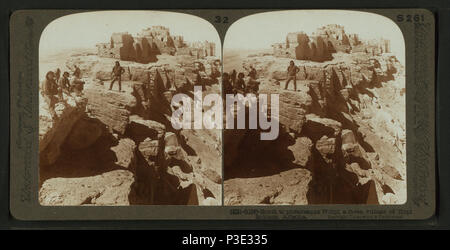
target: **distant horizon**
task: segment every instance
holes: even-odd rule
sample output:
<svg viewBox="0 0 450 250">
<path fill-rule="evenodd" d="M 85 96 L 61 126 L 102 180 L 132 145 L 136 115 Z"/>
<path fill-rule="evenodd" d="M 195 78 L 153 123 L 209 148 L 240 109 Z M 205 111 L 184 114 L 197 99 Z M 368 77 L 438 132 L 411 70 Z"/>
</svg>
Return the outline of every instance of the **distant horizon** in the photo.
<svg viewBox="0 0 450 250">
<path fill-rule="evenodd" d="M 304 32 L 310 35 L 318 29 L 326 25 L 335 24 L 343 26 L 346 34 L 357 34 L 361 40 L 366 41 L 383 38 L 390 41 L 392 54 L 393 53 L 403 65 L 405 61 L 405 46 L 403 34 L 398 26 L 390 19 L 380 15 L 362 11 L 344 10 L 287 10 L 283 11 L 273 11 L 254 14 L 239 19 L 230 26 L 226 33 L 223 46 L 223 50 L 238 48 L 247 49 L 270 49 L 272 44 L 284 42 L 288 33 L 297 32 Z"/>
<path fill-rule="evenodd" d="M 60 54 L 61 53 L 67 52 L 71 50 L 74 50 L 75 53 L 78 50 L 91 50 L 97 52 L 97 47 L 93 46 L 95 47 L 88 46 L 84 47 L 78 47 L 62 48 L 50 50 L 44 51 L 40 51 L 40 56 L 46 57 Z M 188 41 L 191 42 L 204 42 L 202 41 Z M 45 58 L 40 58 L 40 60 L 41 60 Z"/>
<path fill-rule="evenodd" d="M 95 45 L 99 43 L 105 43 L 109 42 L 112 34 L 115 33 L 127 32 L 134 37 L 144 29 L 154 26 L 162 26 L 167 27 L 170 31 L 171 36 L 183 36 L 184 41 L 188 43 L 206 41 L 215 43 L 217 52 L 221 51 L 221 41 L 215 28 L 207 21 L 197 16 L 181 13 L 161 11 L 93 11 L 67 15 L 54 20 L 46 26 L 41 35 L 39 46 L 39 51 L 40 55 L 56 54 L 68 49 L 85 48 L 92 48 L 96 49 Z"/>
<path fill-rule="evenodd" d="M 285 43 L 286 36 L 290 33 L 304 33 L 310 37 L 314 35 L 314 32 L 306 32 L 302 30 L 294 30 L 290 31 L 287 31 L 284 36 L 279 39 L 279 40 L 272 43 L 271 43 L 269 47 L 237 47 L 235 46 L 231 48 L 226 46 L 224 46 L 223 50 L 230 50 L 234 49 L 243 50 L 255 50 L 272 49 L 272 45 L 278 43 Z M 373 40 L 381 39 L 385 39 L 383 36 L 380 36 L 368 38 L 365 39 L 358 36 L 361 41 L 363 42 L 367 42 Z M 353 33 L 345 32 L 346 36 L 351 35 L 358 35 L 357 33 Z M 319 26 L 315 29 L 319 29 L 328 25 L 322 25 L 324 26 Z M 341 25 L 343 28 L 344 26 L 344 32 L 345 30 L 345 26 Z M 242 46 L 242 43 L 238 44 Z M 391 41 L 389 40 L 391 39 L 386 39 L 387 40 Z"/>
</svg>

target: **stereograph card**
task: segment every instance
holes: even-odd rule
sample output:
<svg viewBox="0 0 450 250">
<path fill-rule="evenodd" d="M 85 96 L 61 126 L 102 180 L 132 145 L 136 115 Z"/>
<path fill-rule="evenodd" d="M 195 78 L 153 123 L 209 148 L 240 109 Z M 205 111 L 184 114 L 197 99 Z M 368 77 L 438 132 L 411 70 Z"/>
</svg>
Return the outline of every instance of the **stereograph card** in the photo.
<svg viewBox="0 0 450 250">
<path fill-rule="evenodd" d="M 318 219 L 360 219 L 371 220 L 426 219 L 434 214 L 435 206 L 435 90 L 435 23 L 433 13 L 422 9 L 286 10 L 227 10 L 20 10 L 13 13 L 10 20 L 11 107 L 10 156 L 10 206 L 12 215 L 17 219 L 28 220 L 256 219 L 285 220 Z"/>
</svg>

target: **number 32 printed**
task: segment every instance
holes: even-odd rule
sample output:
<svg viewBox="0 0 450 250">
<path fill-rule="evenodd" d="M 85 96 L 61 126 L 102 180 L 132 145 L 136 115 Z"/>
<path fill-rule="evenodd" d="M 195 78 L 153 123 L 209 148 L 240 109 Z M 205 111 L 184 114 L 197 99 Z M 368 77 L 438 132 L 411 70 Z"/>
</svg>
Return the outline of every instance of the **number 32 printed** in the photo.
<svg viewBox="0 0 450 250">
<path fill-rule="evenodd" d="M 220 16 L 215 16 L 215 18 L 214 22 L 217 23 L 228 23 L 228 16 L 222 16 L 224 17 Z"/>
</svg>

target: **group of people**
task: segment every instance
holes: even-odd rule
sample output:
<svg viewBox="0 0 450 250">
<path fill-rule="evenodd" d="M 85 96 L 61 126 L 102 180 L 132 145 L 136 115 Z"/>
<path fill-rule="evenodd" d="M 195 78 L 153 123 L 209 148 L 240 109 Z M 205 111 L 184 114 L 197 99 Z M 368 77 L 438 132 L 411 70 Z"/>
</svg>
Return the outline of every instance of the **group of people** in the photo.
<svg viewBox="0 0 450 250">
<path fill-rule="evenodd" d="M 235 69 L 230 73 L 224 72 L 223 75 L 222 81 L 225 94 L 241 94 L 245 95 L 248 93 L 257 94 L 259 89 L 259 83 L 257 80 L 257 73 L 256 69 L 251 65 L 249 70 L 248 77 L 249 77 L 247 82 L 245 82 L 245 75 L 243 72 L 237 73 Z"/>
<path fill-rule="evenodd" d="M 54 71 L 47 72 L 45 79 L 41 87 L 41 92 L 49 107 L 50 112 L 54 115 L 54 106 L 59 101 L 63 101 L 63 93 L 70 96 L 73 93 L 79 97 L 82 93 L 84 83 L 81 79 L 81 69 L 75 65 L 74 68 L 73 77 L 69 80 L 70 73 L 66 71 L 61 75 L 61 71 L 59 68 Z M 251 65 L 248 74 L 248 80 L 245 82 L 245 74 L 234 70 L 230 73 L 223 73 L 222 81 L 225 94 L 240 94 L 245 95 L 249 93 L 257 94 L 259 89 L 259 83 L 257 80 L 257 70 Z M 111 73 L 113 77 L 108 90 L 111 90 L 115 82 L 118 82 L 119 91 L 121 91 L 121 76 L 125 71 L 118 61 L 116 61 Z M 287 70 L 287 78 L 285 88 L 286 89 L 291 81 L 293 81 L 295 92 L 297 88 L 296 83 L 296 76 L 300 69 L 293 63 L 295 62 L 291 60 Z M 216 70 L 218 72 L 212 71 L 215 75 L 220 73 Z M 214 66 L 218 66 L 215 63 Z M 212 67 L 215 69 L 218 67 Z"/>
<path fill-rule="evenodd" d="M 84 83 L 81 79 L 81 72 L 80 68 L 75 65 L 72 79 L 69 79 L 70 75 L 68 71 L 64 71 L 61 76 L 61 71 L 58 67 L 55 71 L 48 71 L 43 82 L 41 86 L 41 93 L 45 101 L 49 105 L 49 110 L 53 118 L 56 115 L 54 109 L 56 103 L 64 100 L 63 94 L 70 95 L 74 94 L 80 96 L 82 92 Z"/>
<path fill-rule="evenodd" d="M 236 69 L 229 73 L 224 72 L 222 82 L 223 80 L 223 86 L 225 94 L 238 94 L 236 93 L 245 94 L 250 93 L 257 94 L 259 87 L 259 83 L 260 82 L 256 81 L 257 77 L 257 73 L 256 69 L 251 65 L 248 75 L 249 79 L 246 83 L 244 79 L 245 78 L 245 74 L 241 72 L 237 74 Z M 292 81 L 294 86 L 294 91 L 297 91 L 297 73 L 301 70 L 295 64 L 293 60 L 291 60 L 286 70 L 287 74 L 286 82 L 284 88 L 286 91 Z"/>
<path fill-rule="evenodd" d="M 211 68 L 211 74 L 209 77 L 206 73 L 206 69 L 203 63 L 199 62 L 194 62 L 195 67 L 196 69 L 197 77 L 196 82 L 204 87 L 205 87 L 205 83 L 204 79 L 210 77 L 211 79 L 215 79 L 220 76 L 220 60 L 217 60 L 212 63 Z M 119 91 L 121 91 L 121 80 L 122 76 L 125 72 L 125 69 L 121 66 L 119 61 L 116 61 L 111 73 L 112 75 L 112 80 L 109 87 L 109 90 L 112 90 L 113 87 L 115 82 L 118 82 Z"/>
</svg>

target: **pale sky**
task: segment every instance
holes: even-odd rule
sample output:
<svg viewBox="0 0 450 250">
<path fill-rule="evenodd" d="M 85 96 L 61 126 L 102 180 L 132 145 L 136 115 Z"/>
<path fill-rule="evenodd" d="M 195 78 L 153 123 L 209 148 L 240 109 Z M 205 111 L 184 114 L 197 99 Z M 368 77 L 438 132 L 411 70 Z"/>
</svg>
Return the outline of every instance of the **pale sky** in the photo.
<svg viewBox="0 0 450 250">
<path fill-rule="evenodd" d="M 376 14 L 358 11 L 336 10 L 290 10 L 286 11 L 279 11 L 269 12 L 251 15 L 240 19 L 231 25 L 226 34 L 224 44 L 224 49 L 270 49 L 273 43 L 284 42 L 286 37 L 287 33 L 292 32 L 303 31 L 310 34 L 318 28 L 328 24 L 338 24 L 344 26 L 346 34 L 357 33 L 361 39 L 383 38 L 389 39 L 391 43 L 391 50 L 401 62 L 405 62 L 405 52 L 404 39 L 401 31 L 395 23 L 386 17 Z"/>
<path fill-rule="evenodd" d="M 95 49 L 95 44 L 110 41 L 111 34 L 114 32 L 127 32 L 133 35 L 150 26 L 159 25 L 169 27 L 171 35 L 182 35 L 185 41 L 191 42 L 196 41 L 203 41 L 207 40 L 216 44 L 216 53 L 220 55 L 221 47 L 220 39 L 216 30 L 209 22 L 203 19 L 192 15 L 172 12 L 158 11 L 95 11 L 91 12 L 73 14 L 61 17 L 53 21 L 46 27 L 41 35 L 39 47 L 41 55 L 52 54 L 59 51 L 72 48 L 91 48 Z"/>
</svg>

